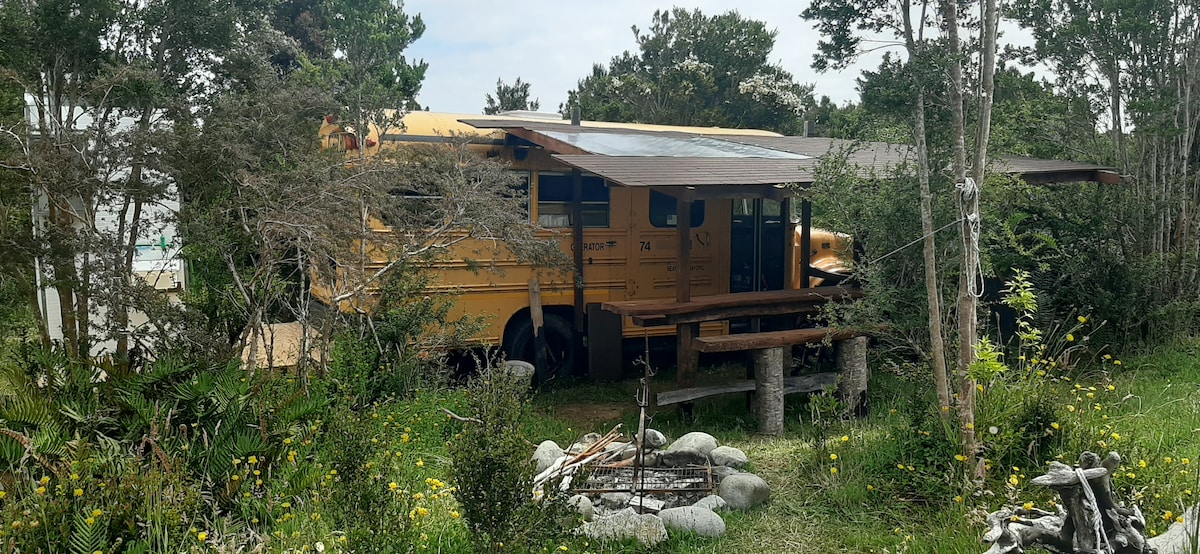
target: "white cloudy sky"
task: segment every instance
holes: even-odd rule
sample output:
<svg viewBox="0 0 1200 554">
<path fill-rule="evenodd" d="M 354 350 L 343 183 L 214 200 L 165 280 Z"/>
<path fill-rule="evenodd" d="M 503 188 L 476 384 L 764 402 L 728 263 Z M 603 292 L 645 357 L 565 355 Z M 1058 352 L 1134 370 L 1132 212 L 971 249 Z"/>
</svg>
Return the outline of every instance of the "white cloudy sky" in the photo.
<svg viewBox="0 0 1200 554">
<path fill-rule="evenodd" d="M 858 65 L 843 72 L 817 74 L 810 66 L 818 38 L 811 24 L 798 16 L 809 1 L 765 0 L 746 1 L 724 0 L 679 0 L 657 3 L 640 0 L 526 0 L 519 2 L 485 2 L 481 0 L 405 0 L 405 12 L 421 14 L 428 28 L 424 36 L 413 44 L 406 54 L 430 63 L 418 102 L 434 111 L 458 113 L 480 113 L 487 93 L 494 91 L 497 77 L 511 83 L 518 77 L 532 84 L 531 94 L 541 102 L 541 111 L 555 112 L 569 90 L 598 62 L 605 63 L 613 56 L 636 48 L 630 26 L 635 24 L 645 30 L 655 9 L 673 6 L 698 8 L 709 16 L 735 9 L 745 17 L 763 21 L 778 33 L 772 59 L 794 74 L 799 82 L 815 84 L 816 95 L 827 95 L 839 103 L 857 99 L 855 79 L 863 68 L 876 68 L 883 54 L 880 50 L 864 57 Z M 1009 43 L 1017 33 L 1015 29 L 1007 31 Z"/>
</svg>

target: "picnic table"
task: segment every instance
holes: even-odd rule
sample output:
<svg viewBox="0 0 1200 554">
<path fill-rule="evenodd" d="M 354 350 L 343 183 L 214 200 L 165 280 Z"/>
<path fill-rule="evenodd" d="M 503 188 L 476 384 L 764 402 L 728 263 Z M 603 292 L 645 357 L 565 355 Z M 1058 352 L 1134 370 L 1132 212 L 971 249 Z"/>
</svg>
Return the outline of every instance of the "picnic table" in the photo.
<svg viewBox="0 0 1200 554">
<path fill-rule="evenodd" d="M 786 393 L 820 391 L 836 382 L 842 395 L 853 403 L 865 405 L 865 333 L 854 329 L 809 328 L 703 337 L 697 337 L 699 323 L 728 320 L 733 318 L 795 315 L 817 312 L 830 302 L 847 302 L 862 297 L 862 290 L 855 287 L 830 286 L 821 287 L 722 294 L 692 297 L 686 300 L 650 299 L 606 302 L 601 305 L 604 310 L 632 318 L 635 324 L 643 326 L 675 325 L 679 332 L 679 380 L 682 388 L 656 394 L 656 405 L 688 404 L 697 399 L 726 393 L 753 390 L 758 407 L 759 431 L 767 434 L 777 434 L 783 431 L 783 398 Z M 704 387 L 693 387 L 697 355 L 701 352 L 727 352 L 751 351 L 754 359 L 752 380 Z M 820 374 L 807 378 L 785 378 L 784 371 L 793 345 L 838 341 L 840 345 L 838 359 L 843 378 L 839 380 L 836 374 Z"/>
</svg>

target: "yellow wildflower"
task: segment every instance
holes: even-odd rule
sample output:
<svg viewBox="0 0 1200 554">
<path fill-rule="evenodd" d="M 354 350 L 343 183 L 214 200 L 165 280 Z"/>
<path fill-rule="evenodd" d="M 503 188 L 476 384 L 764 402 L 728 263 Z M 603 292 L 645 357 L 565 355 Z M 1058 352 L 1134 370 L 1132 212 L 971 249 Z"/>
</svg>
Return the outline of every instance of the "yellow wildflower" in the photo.
<svg viewBox="0 0 1200 554">
<path fill-rule="evenodd" d="M 417 466 L 420 467 L 424 467 L 425 464 L 422 459 L 418 459 L 416 463 Z"/>
<path fill-rule="evenodd" d="M 79 497 L 83 496 L 84 492 L 82 488 L 78 488 L 74 489 L 73 493 L 75 497 Z"/>
<path fill-rule="evenodd" d="M 833 460 L 835 461 L 839 458 L 838 457 L 836 453 L 831 453 L 829 456 L 830 460 Z"/>
<path fill-rule="evenodd" d="M 831 467 L 830 469 L 830 473 L 833 474 L 837 474 L 839 470 L 838 469 L 837 467 Z"/>
<path fill-rule="evenodd" d="M 966 462 L 968 458 L 964 455 L 960 454 L 955 454 L 955 459 L 960 462 Z"/>
<path fill-rule="evenodd" d="M 205 541 L 209 535 L 205 532 L 199 532 L 197 535 L 197 540 L 201 541 Z"/>
<path fill-rule="evenodd" d="M 36 490 L 37 495 L 42 495 L 46 493 L 46 488 L 43 486 L 39 486 Z"/>
<path fill-rule="evenodd" d="M 1058 430 L 1060 429 L 1060 424 L 1057 422 L 1052 422 L 1050 425 L 1053 429 Z"/>
<path fill-rule="evenodd" d="M 1077 321 L 1081 324 L 1085 324 L 1087 322 L 1087 318 L 1081 315 L 1077 317 Z"/>
<path fill-rule="evenodd" d="M 1148 463 L 1144 460 L 1139 460 L 1138 465 L 1141 468 L 1146 468 L 1148 465 Z"/>
<path fill-rule="evenodd" d="M 457 511 L 451 511 L 450 514 L 452 518 L 457 519 L 461 517 L 461 514 Z"/>
<path fill-rule="evenodd" d="M 397 490 L 399 487 L 398 483 L 393 481 L 389 483 L 388 488 L 393 491 Z"/>
<path fill-rule="evenodd" d="M 94 509 L 91 515 L 94 517 L 99 517 L 103 515 L 103 511 L 99 509 Z"/>
<path fill-rule="evenodd" d="M 1066 340 L 1069 342 L 1073 342 L 1075 339 L 1074 335 L 1069 333 L 1068 335 L 1067 333 Z"/>
</svg>

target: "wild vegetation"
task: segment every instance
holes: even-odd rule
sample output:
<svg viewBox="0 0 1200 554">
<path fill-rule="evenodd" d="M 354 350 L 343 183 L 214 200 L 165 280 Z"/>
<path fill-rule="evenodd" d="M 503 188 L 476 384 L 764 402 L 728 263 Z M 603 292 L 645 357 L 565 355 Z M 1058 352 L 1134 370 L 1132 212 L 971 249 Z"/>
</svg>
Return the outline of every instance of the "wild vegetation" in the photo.
<svg viewBox="0 0 1200 554">
<path fill-rule="evenodd" d="M 31 0 L 0 3 L 0 334 L 0 543 L 11 552 L 174 552 L 641 551 L 635 544 L 597 545 L 567 531 L 577 522 L 553 497 L 528 502 L 528 454 L 539 439 L 567 442 L 616 422 L 559 414 L 558 408 L 580 403 L 617 409 L 615 418 L 633 427 L 631 385 L 556 384 L 532 397 L 497 371 L 453 387 L 447 353 L 472 335 L 476 320 L 449 318 L 451 298 L 425 294 L 435 277 L 418 269 L 468 236 L 494 239 L 532 263 L 556 264 L 562 253 L 534 237 L 519 185 L 501 164 L 474 156 L 456 141 L 355 160 L 321 149 L 314 129 L 330 113 L 352 134 L 411 110 L 426 67 L 403 57 L 425 24 L 386 0 L 303 0 L 263 4 L 221 0 L 149 2 Z M 826 32 L 823 62 L 831 68 L 861 52 L 857 31 L 896 31 L 904 46 L 859 80 L 861 103 L 841 107 L 812 99 L 812 89 L 768 61 L 775 35 L 763 21 L 677 9 L 656 12 L 648 30 L 634 30 L 637 49 L 596 67 L 570 95 L 589 119 L 762 128 L 911 144 L 925 156 L 885 174 L 864 177 L 836 154 L 824 162 L 814 193 L 818 224 L 852 234 L 865 250 L 858 277 L 868 298 L 838 319 L 888 325 L 876 348 L 870 417 L 844 422 L 817 402 L 792 402 L 784 438 L 757 439 L 741 400 L 701 402 L 686 429 L 704 428 L 747 452 L 774 489 L 773 503 L 729 518 L 729 533 L 718 541 L 676 535 L 658 551 L 975 551 L 983 515 L 1004 503 L 1053 501 L 1028 483 L 1050 460 L 1075 458 L 1081 450 L 1118 450 L 1126 459 L 1116 480 L 1119 495 L 1140 504 L 1160 533 L 1200 492 L 1200 364 L 1200 234 L 1198 14 L 1194 1 L 1097 3 L 1073 11 L 1048 0 L 985 12 L 1032 28 L 1038 43 L 1025 51 L 976 49 L 980 20 L 953 3 L 887 4 L 821 0 L 804 12 Z M 1115 167 L 1124 185 L 1031 186 L 987 172 L 1000 153 L 1091 161 Z M 194 280 L 174 304 L 130 274 L 138 247 L 168 217 L 188 239 L 180 248 Z M 280 321 L 321 331 L 294 368 L 244 367 L 241 354 Z M 36 257 L 58 296 L 65 332 L 54 342 L 37 298 Z M 330 296 L 350 307 L 378 287 L 386 299 L 368 313 L 325 309 L 307 294 L 314 279 L 334 286 Z M 385 267 L 368 266 L 365 248 L 347 260 L 345 245 L 375 238 L 373 218 L 392 226 Z M 939 307 L 980 274 L 985 309 Z M 959 424 L 948 419 L 954 363 L 941 384 L 933 376 L 938 357 L 958 363 Z M 528 99 L 528 83 L 497 84 L 496 110 Z M 1018 62 L 1046 63 L 1060 80 L 1043 82 L 1017 68 Z M 654 424 L 670 434 L 685 430 L 677 415 L 662 411 Z M 960 195 L 970 160 L 978 195 Z M 703 376 L 717 381 L 742 368 L 719 365 Z M 113 226 L 96 217 L 105 209 L 121 215 Z M 136 312 L 150 315 L 148 325 L 130 328 Z M 976 434 L 964 452 L 963 430 Z M 176 196 L 182 208 L 160 210 Z"/>
</svg>

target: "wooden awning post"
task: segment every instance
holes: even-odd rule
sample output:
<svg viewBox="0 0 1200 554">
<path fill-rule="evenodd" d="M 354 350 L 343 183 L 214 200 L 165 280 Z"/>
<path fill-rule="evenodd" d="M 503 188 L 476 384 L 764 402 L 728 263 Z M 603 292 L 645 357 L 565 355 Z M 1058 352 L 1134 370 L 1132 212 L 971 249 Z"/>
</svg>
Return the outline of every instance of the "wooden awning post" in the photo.
<svg viewBox="0 0 1200 554">
<path fill-rule="evenodd" d="M 677 220 L 678 250 L 676 273 L 677 278 L 676 302 L 688 302 L 691 298 L 690 262 L 691 254 L 691 214 L 693 202 L 689 194 L 677 200 Z M 685 323 L 677 325 L 677 356 L 678 382 L 689 386 L 694 383 L 698 362 L 698 352 L 694 351 L 693 339 L 698 335 L 699 323 Z"/>
<path fill-rule="evenodd" d="M 574 170 L 572 174 L 572 204 L 571 208 L 573 257 L 575 274 L 574 279 L 574 327 L 575 331 L 573 338 L 575 352 L 582 353 L 586 345 L 585 335 L 584 259 L 583 246 L 584 242 L 583 201 L 583 193 L 582 176 L 580 170 Z"/>
<path fill-rule="evenodd" d="M 802 248 L 799 262 L 800 266 L 800 288 L 810 288 L 810 281 L 812 249 L 811 235 L 812 231 L 812 207 L 809 199 L 805 198 L 801 200 L 801 244 Z"/>
<path fill-rule="evenodd" d="M 795 202 L 793 198 L 789 197 L 782 200 L 781 212 L 786 217 L 785 221 L 784 262 L 784 284 L 783 288 L 788 289 L 798 288 L 794 286 L 797 280 L 798 272 L 796 254 L 796 249 L 793 243 L 795 239 L 797 224 L 793 217 Z"/>
</svg>

